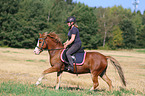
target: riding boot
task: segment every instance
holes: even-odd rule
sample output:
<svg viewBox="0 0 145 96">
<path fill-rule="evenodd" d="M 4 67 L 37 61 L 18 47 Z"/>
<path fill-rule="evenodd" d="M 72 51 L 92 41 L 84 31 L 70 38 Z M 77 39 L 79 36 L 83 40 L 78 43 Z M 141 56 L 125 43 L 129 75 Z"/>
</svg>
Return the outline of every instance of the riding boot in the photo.
<svg viewBox="0 0 145 96">
<path fill-rule="evenodd" d="M 69 72 L 74 72 L 74 68 L 73 64 L 69 64 L 68 69 Z"/>
</svg>

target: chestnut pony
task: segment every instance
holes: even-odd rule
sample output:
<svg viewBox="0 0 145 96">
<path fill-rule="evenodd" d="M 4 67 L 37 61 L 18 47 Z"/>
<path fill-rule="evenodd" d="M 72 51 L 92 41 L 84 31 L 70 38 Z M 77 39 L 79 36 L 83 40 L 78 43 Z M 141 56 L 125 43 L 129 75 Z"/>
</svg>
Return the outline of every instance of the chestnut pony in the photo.
<svg viewBox="0 0 145 96">
<path fill-rule="evenodd" d="M 81 74 L 90 73 L 91 73 L 92 76 L 93 86 L 90 90 L 95 90 L 99 84 L 98 81 L 98 76 L 99 76 L 108 84 L 110 91 L 112 88 L 112 82 L 108 77 L 106 74 L 107 64 L 108 64 L 107 59 L 110 59 L 111 63 L 114 65 L 118 72 L 122 82 L 125 87 L 126 85 L 126 83 L 124 75 L 122 69 L 120 65 L 117 61 L 117 60 L 110 56 L 105 56 L 100 53 L 96 52 L 86 52 L 86 56 L 84 64 L 81 66 L 76 66 L 77 68 L 77 73 L 76 72 L 75 67 L 74 69 L 74 73 L 71 74 Z M 59 38 L 54 32 L 52 33 L 47 34 L 47 32 L 46 32 L 42 34 L 39 33 L 40 36 L 38 40 L 37 46 L 34 51 L 34 53 L 38 55 L 39 54 L 44 50 L 42 49 L 47 49 L 49 54 L 50 54 L 50 61 L 51 67 L 43 71 L 42 75 L 38 80 L 36 83 L 36 85 L 40 84 L 41 81 L 46 74 L 54 72 L 57 72 L 57 80 L 56 89 L 59 89 L 61 73 L 62 74 L 64 70 L 65 72 L 65 64 L 61 61 L 60 56 L 61 53 L 63 49 L 63 44 L 61 43 Z"/>
</svg>

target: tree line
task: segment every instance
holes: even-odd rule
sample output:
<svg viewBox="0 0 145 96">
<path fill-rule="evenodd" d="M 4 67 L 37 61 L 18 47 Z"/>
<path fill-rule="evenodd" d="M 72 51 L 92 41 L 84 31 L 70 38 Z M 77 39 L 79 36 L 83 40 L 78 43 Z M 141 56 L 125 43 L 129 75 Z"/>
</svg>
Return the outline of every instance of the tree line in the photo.
<svg viewBox="0 0 145 96">
<path fill-rule="evenodd" d="M 1 0 L 0 3 L 0 46 L 5 46 L 17 48 L 34 48 L 36 45 L 38 37 L 38 33 L 51 32 L 56 32 L 59 36 L 61 38 L 62 42 L 66 41 L 67 38 L 68 28 L 67 24 L 65 23 L 66 19 L 70 16 L 75 16 L 77 20 L 77 25 L 79 26 L 80 36 L 84 47 L 91 49 L 103 48 L 108 49 L 119 49 L 144 48 L 145 46 L 145 11 L 142 15 L 140 11 L 135 12 L 131 12 L 131 9 L 127 9 L 122 7 L 123 6 L 115 6 L 106 8 L 98 7 L 99 8 L 94 7 L 90 7 L 86 5 L 79 2 L 80 3 L 73 2 L 73 0 Z"/>
</svg>

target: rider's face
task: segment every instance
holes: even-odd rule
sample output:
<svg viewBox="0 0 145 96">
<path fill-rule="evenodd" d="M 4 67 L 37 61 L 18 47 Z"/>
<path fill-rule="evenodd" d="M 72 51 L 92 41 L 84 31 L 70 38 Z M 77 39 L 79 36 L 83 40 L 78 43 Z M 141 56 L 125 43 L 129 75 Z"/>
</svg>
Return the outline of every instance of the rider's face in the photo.
<svg viewBox="0 0 145 96">
<path fill-rule="evenodd" d="M 72 23 L 68 22 L 67 25 L 70 26 L 75 22 L 70 22 Z"/>
</svg>

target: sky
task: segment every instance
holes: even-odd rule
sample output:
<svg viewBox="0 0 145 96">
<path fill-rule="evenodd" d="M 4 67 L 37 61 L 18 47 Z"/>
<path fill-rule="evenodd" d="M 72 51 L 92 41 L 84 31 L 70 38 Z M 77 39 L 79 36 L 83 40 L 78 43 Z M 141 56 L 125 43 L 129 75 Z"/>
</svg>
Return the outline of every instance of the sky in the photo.
<svg viewBox="0 0 145 96">
<path fill-rule="evenodd" d="M 134 7 L 132 3 L 136 0 L 73 0 L 73 1 L 78 3 L 79 2 L 84 3 L 84 4 L 89 6 L 90 7 L 97 7 L 97 8 L 101 6 L 104 8 L 108 7 L 112 7 L 116 5 L 117 6 L 121 5 L 123 8 L 131 9 L 132 13 L 134 11 Z M 138 10 L 140 10 L 142 14 L 143 14 L 143 13 L 145 10 L 145 0 L 137 0 L 135 1 L 139 1 L 139 3 L 137 9 Z"/>
</svg>

